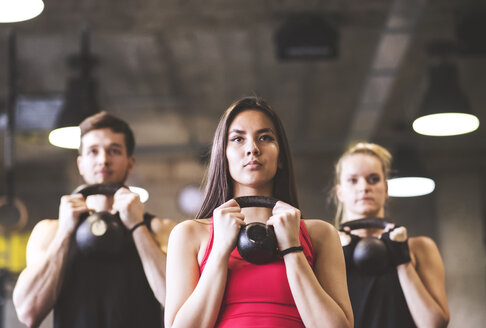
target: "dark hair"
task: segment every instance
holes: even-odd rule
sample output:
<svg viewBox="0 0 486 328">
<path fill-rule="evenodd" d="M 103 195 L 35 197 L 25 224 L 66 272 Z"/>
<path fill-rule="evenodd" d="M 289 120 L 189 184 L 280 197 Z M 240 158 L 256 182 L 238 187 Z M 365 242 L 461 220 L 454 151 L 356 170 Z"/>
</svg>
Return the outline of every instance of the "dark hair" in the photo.
<svg viewBox="0 0 486 328">
<path fill-rule="evenodd" d="M 281 163 L 274 178 L 273 195 L 276 198 L 298 208 L 298 202 L 290 150 L 284 128 L 280 120 L 276 114 L 264 100 L 258 97 L 245 97 L 235 102 L 225 111 L 220 120 L 214 136 L 211 153 L 209 166 L 206 178 L 205 196 L 201 207 L 196 216 L 197 219 L 210 217 L 215 208 L 219 206 L 233 197 L 233 182 L 230 174 L 226 157 L 226 150 L 229 127 L 236 116 L 240 113 L 246 110 L 259 110 L 269 117 L 275 127 L 279 146 L 279 163 Z"/>
<path fill-rule="evenodd" d="M 81 122 L 79 126 L 81 131 L 81 140 L 83 136 L 89 132 L 95 130 L 106 128 L 110 129 L 116 133 L 122 133 L 124 136 L 127 153 L 128 156 L 132 156 L 134 151 L 135 145 L 135 140 L 133 132 L 127 123 L 121 119 L 113 115 L 106 112 L 107 111 L 103 111 L 88 117 Z M 83 145 L 81 141 L 79 151 L 81 154 Z"/>
</svg>

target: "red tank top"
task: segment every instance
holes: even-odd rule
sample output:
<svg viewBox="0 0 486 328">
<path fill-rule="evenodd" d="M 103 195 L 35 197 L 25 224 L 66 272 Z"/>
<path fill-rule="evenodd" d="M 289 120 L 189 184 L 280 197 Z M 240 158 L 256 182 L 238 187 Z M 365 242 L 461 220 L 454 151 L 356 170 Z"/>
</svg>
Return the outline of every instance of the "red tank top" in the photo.
<svg viewBox="0 0 486 328">
<path fill-rule="evenodd" d="M 216 327 L 305 327 L 296 307 L 289 285 L 283 258 L 279 257 L 276 261 L 262 265 L 251 264 L 242 259 L 235 247 L 229 258 L 227 283 Z M 304 254 L 312 268 L 314 263 L 314 253 L 310 238 L 303 220 L 301 219 L 299 235 L 301 244 L 304 248 Z M 213 240 L 213 226 L 211 218 L 210 236 L 200 268 L 202 274 L 205 265 L 212 248 Z"/>
</svg>

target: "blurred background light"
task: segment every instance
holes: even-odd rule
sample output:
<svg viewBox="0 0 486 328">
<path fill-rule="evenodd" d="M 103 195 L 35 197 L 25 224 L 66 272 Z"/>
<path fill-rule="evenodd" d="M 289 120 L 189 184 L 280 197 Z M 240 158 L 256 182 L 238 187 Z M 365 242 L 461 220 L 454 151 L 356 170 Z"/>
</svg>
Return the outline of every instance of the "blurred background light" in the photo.
<svg viewBox="0 0 486 328">
<path fill-rule="evenodd" d="M 23 21 L 31 19 L 36 17 L 42 12 L 44 8 L 44 4 L 42 0 L 0 0 L 0 23 L 11 23 Z"/>
</svg>

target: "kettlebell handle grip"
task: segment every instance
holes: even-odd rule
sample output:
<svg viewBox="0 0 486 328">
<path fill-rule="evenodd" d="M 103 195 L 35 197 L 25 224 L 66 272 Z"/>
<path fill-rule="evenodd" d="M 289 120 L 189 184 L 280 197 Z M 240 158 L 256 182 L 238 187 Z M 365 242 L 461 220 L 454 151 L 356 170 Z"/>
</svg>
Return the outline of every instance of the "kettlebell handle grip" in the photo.
<svg viewBox="0 0 486 328">
<path fill-rule="evenodd" d="M 234 198 L 237 202 L 241 208 L 250 207 L 255 207 L 274 208 L 274 207 L 278 200 L 276 198 L 264 196 L 244 196 L 240 197 Z"/>
<path fill-rule="evenodd" d="M 236 245 L 239 253 L 244 260 L 254 264 L 264 264 L 274 260 L 276 256 L 278 247 L 276 238 L 273 227 L 260 222 L 254 222 L 241 226 Z M 245 196 L 235 198 L 235 199 L 241 208 L 248 207 L 260 207 L 273 209 L 278 200 L 272 197 L 258 196 Z"/>
<path fill-rule="evenodd" d="M 121 184 L 105 184 L 99 183 L 101 184 L 85 184 L 78 187 L 71 193 L 73 194 L 80 193 L 85 198 L 91 195 L 100 195 L 112 196 L 119 189 L 125 185 Z"/>
<path fill-rule="evenodd" d="M 348 227 L 352 230 L 367 228 L 374 228 L 385 229 L 385 228 L 390 222 L 384 219 L 378 218 L 364 218 L 346 222 L 340 225 L 339 230 L 342 231 L 344 230 L 344 227 Z"/>
</svg>

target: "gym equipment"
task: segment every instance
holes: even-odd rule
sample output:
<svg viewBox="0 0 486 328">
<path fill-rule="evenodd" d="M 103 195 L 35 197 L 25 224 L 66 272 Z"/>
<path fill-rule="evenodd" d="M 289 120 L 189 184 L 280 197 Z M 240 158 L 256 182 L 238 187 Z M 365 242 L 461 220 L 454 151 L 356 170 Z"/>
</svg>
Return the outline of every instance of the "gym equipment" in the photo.
<svg viewBox="0 0 486 328">
<path fill-rule="evenodd" d="M 256 264 L 263 264 L 271 262 L 276 258 L 278 247 L 276 237 L 272 226 L 268 226 L 259 222 L 254 222 L 242 226 L 238 235 L 237 246 L 238 251 L 242 258 L 251 263 Z M 272 197 L 256 196 L 246 196 L 235 198 L 241 208 L 248 207 L 258 207 L 273 208 L 278 200 Z"/>
<path fill-rule="evenodd" d="M 128 231 L 121 221 L 118 213 L 114 214 L 106 211 L 91 213 L 83 213 L 81 216 L 81 222 L 77 228 L 75 238 L 77 246 L 81 253 L 91 256 L 113 256 L 121 252 L 129 238 Z M 81 185 L 73 191 L 73 194 L 80 193 L 85 198 L 91 195 L 99 194 L 111 196 L 120 188 L 124 186 L 120 184 L 94 184 L 90 185 Z"/>
<path fill-rule="evenodd" d="M 381 274 L 393 266 L 389 257 L 389 253 L 385 243 L 381 239 L 374 237 L 366 237 L 364 238 L 360 238 L 355 247 L 352 256 L 354 265 L 361 271 L 367 274 L 374 275 Z M 384 229 L 391 222 L 378 218 L 364 218 L 343 223 L 338 230 L 345 232 L 344 228 L 349 227 L 351 231 L 354 230 L 366 228 L 371 228 Z"/>
</svg>

